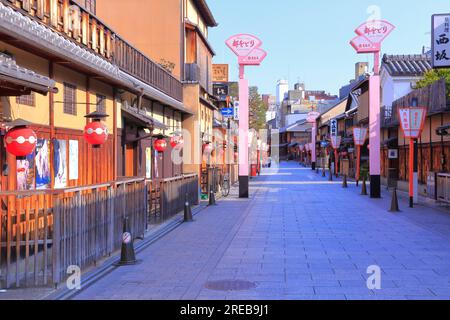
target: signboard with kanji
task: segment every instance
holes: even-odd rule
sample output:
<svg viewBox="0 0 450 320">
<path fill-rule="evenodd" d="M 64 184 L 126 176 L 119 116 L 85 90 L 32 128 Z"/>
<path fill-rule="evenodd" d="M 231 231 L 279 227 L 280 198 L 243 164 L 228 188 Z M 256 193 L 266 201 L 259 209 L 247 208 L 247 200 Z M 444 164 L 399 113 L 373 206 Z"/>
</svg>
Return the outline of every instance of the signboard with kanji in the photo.
<svg viewBox="0 0 450 320">
<path fill-rule="evenodd" d="M 213 84 L 213 95 L 217 97 L 224 97 L 228 96 L 229 92 L 229 88 L 227 84 L 221 83 L 219 84 Z"/>
<path fill-rule="evenodd" d="M 423 129 L 425 122 L 427 110 L 425 107 L 414 107 L 410 108 L 399 108 L 399 116 L 401 127 L 403 131 L 406 138 L 411 138 L 415 139 L 419 138 Z"/>
<path fill-rule="evenodd" d="M 213 82 L 222 83 L 228 83 L 229 81 L 229 65 L 227 64 L 213 64 L 212 67 L 212 80 Z"/>
<path fill-rule="evenodd" d="M 350 43 L 357 52 L 358 53 L 375 53 L 380 51 L 381 47 L 379 43 L 373 43 L 363 35 L 356 36 L 358 37 L 353 38 L 351 42 Z"/>
<path fill-rule="evenodd" d="M 341 144 L 342 138 L 341 136 L 332 136 L 331 138 L 331 142 L 333 149 L 337 149 L 339 148 Z"/>
<path fill-rule="evenodd" d="M 446 68 L 450 67 L 450 14 L 437 14 L 432 16 L 432 62 L 433 68 Z"/>
<path fill-rule="evenodd" d="M 330 121 L 330 135 L 333 136 L 337 136 L 338 132 L 338 123 L 336 119 L 334 119 Z"/>
<path fill-rule="evenodd" d="M 358 27 L 355 31 L 357 35 L 364 36 L 369 41 L 373 44 L 380 44 L 395 28 L 395 26 L 388 22 L 384 20 L 374 20 L 372 21 L 367 21 Z"/>
<path fill-rule="evenodd" d="M 367 128 L 363 128 L 355 127 L 354 129 L 353 127 L 354 142 L 356 146 L 362 146 L 364 145 L 367 138 L 367 132 L 368 132 Z"/>
<path fill-rule="evenodd" d="M 267 56 L 267 52 L 260 48 L 256 48 L 250 52 L 247 56 L 243 57 L 239 57 L 239 61 L 238 61 L 240 65 L 250 65 L 259 66 L 265 58 Z"/>
<path fill-rule="evenodd" d="M 226 41 L 226 45 L 239 57 L 245 57 L 249 55 L 254 49 L 258 48 L 262 45 L 262 41 L 256 37 L 252 35 L 248 34 L 239 34 L 231 37 Z"/>
</svg>

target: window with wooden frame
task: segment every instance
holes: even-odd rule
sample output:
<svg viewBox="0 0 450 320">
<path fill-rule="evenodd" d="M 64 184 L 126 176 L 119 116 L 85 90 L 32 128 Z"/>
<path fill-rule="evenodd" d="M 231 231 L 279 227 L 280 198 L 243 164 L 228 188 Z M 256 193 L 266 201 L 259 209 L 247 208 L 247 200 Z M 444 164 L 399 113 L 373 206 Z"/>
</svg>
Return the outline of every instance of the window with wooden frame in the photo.
<svg viewBox="0 0 450 320">
<path fill-rule="evenodd" d="M 35 107 L 35 92 L 34 94 L 33 92 L 28 95 L 24 95 L 16 97 L 16 100 L 17 104 L 25 105 L 28 106 Z"/>
<path fill-rule="evenodd" d="M 97 94 L 96 97 L 96 110 L 99 112 L 107 114 L 106 113 L 106 96 L 99 94 Z"/>
<path fill-rule="evenodd" d="M 68 83 L 64 83 L 64 113 L 72 115 L 77 115 L 77 106 L 76 95 L 77 87 L 74 85 Z"/>
</svg>

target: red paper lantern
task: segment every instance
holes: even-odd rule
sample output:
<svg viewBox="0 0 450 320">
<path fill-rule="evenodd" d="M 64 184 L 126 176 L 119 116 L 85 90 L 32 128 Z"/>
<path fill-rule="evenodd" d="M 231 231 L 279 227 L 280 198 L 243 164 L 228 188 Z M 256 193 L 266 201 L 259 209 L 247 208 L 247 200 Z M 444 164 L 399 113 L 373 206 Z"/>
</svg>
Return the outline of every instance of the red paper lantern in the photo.
<svg viewBox="0 0 450 320">
<path fill-rule="evenodd" d="M 171 144 L 172 148 L 176 148 L 175 147 L 183 145 L 184 141 L 182 137 L 180 136 L 174 136 L 170 138 L 170 146 Z"/>
<path fill-rule="evenodd" d="M 98 146 L 102 145 L 107 141 L 108 137 L 108 130 L 106 126 L 101 122 L 99 121 L 89 123 L 85 128 L 84 133 L 85 140 L 90 144 L 94 146 Z"/>
<path fill-rule="evenodd" d="M 167 143 L 165 139 L 159 139 L 154 142 L 154 146 L 155 150 L 161 153 L 165 151 L 167 147 Z"/>
<path fill-rule="evenodd" d="M 27 127 L 21 126 L 10 129 L 5 136 L 5 146 L 7 151 L 17 157 L 24 157 L 31 154 L 35 150 L 37 139 L 37 137 L 34 131 Z"/>
</svg>

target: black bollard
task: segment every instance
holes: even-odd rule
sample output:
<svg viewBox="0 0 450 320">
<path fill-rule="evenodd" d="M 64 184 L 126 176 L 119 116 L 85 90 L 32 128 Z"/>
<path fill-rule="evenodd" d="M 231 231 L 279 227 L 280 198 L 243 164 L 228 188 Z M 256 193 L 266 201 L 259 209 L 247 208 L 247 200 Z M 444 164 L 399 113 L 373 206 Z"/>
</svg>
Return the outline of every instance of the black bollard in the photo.
<svg viewBox="0 0 450 320">
<path fill-rule="evenodd" d="M 394 213 L 396 212 L 400 212 L 398 201 L 397 193 L 397 189 L 395 188 L 394 188 L 392 196 L 391 207 L 389 211 L 390 212 Z"/>
<path fill-rule="evenodd" d="M 185 197 L 184 215 L 184 222 L 191 222 L 193 221 L 193 217 L 191 207 L 189 200 L 189 197 L 187 193 Z"/>
<path fill-rule="evenodd" d="M 344 175 L 343 178 L 343 188 L 348 188 L 347 175 Z"/>
<path fill-rule="evenodd" d="M 123 221 L 123 228 L 122 241 L 121 256 L 120 261 L 115 265 L 120 266 L 125 266 L 134 265 L 138 263 L 136 259 L 134 248 L 132 235 L 130 229 L 129 221 L 128 217 L 125 217 Z"/>
<path fill-rule="evenodd" d="M 209 204 L 209 206 L 214 206 L 218 205 L 216 203 L 215 194 L 212 186 L 210 186 Z"/>
<path fill-rule="evenodd" d="M 366 196 L 368 195 L 367 190 L 366 179 L 364 176 L 362 186 L 362 190 L 361 195 Z"/>
</svg>

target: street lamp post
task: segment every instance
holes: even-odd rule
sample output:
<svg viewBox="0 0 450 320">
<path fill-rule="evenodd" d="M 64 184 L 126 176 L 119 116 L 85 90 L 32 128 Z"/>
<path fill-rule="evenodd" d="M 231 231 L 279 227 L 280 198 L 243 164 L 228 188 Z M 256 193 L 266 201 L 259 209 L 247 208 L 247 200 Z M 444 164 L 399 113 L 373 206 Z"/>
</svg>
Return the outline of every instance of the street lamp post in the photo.
<svg viewBox="0 0 450 320">
<path fill-rule="evenodd" d="M 226 45 L 238 56 L 239 70 L 239 198 L 249 198 L 249 148 L 248 144 L 249 138 L 249 82 L 245 78 L 245 66 L 259 66 L 268 54 L 260 48 L 262 41 L 253 35 L 247 34 L 239 34 L 231 37 L 226 41 Z"/>
<path fill-rule="evenodd" d="M 371 198 L 381 198 L 381 166 L 380 162 L 381 158 L 381 144 L 380 140 L 381 128 L 381 122 L 380 118 L 381 114 L 380 95 L 380 60 L 381 42 L 396 28 L 390 23 L 383 20 L 372 20 L 364 23 L 358 27 L 355 31 L 358 36 L 353 39 L 350 43 L 355 49 L 358 54 L 369 53 L 374 53 L 374 74 L 369 79 L 369 129 L 370 151 L 370 194 Z"/>
</svg>

